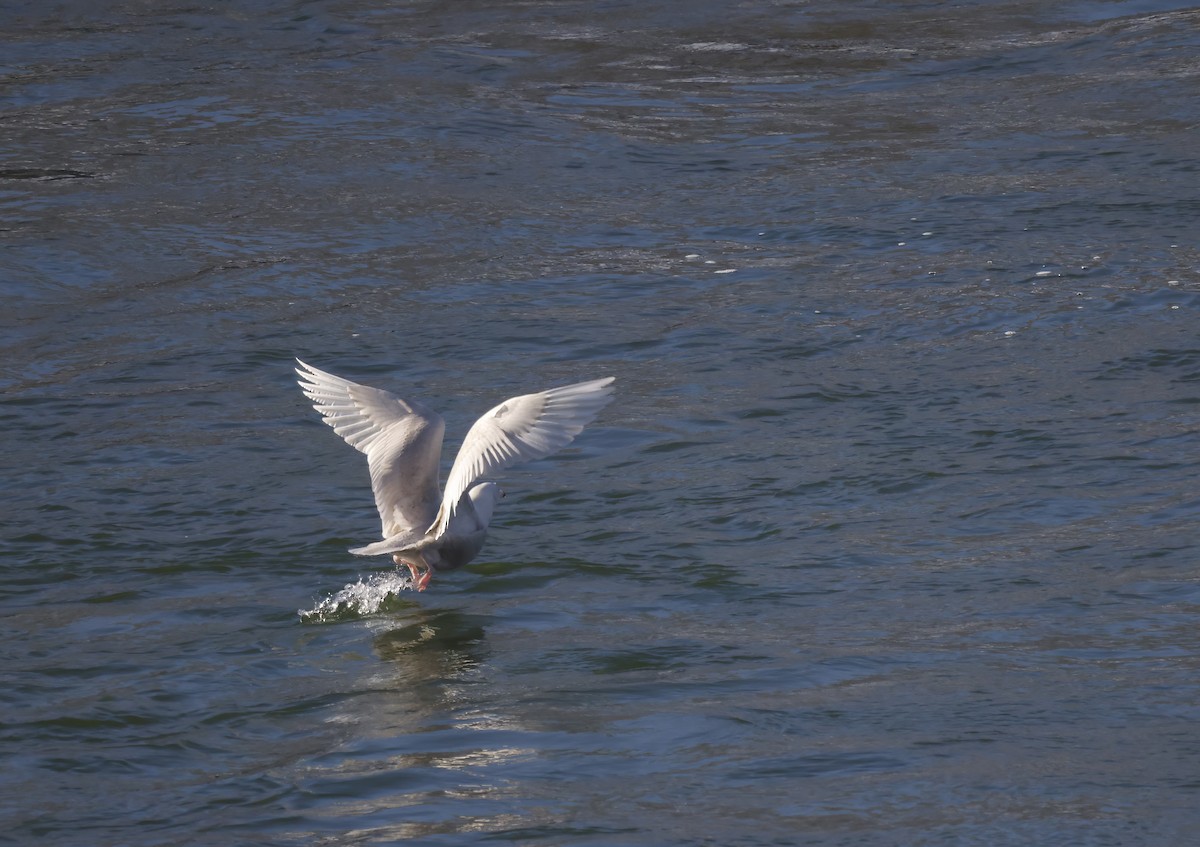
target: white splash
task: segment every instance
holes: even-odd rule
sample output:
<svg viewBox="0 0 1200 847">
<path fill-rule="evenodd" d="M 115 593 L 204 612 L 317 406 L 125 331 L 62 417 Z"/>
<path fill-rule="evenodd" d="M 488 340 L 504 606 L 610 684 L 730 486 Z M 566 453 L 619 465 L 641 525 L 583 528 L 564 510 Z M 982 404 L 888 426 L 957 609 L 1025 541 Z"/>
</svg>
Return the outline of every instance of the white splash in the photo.
<svg viewBox="0 0 1200 847">
<path fill-rule="evenodd" d="M 320 601 L 310 610 L 297 610 L 301 620 L 306 623 L 325 623 L 353 619 L 373 614 L 387 607 L 401 592 L 412 591 L 414 587 L 410 574 L 397 570 L 373 574 L 346 585 L 340 591 Z"/>
</svg>

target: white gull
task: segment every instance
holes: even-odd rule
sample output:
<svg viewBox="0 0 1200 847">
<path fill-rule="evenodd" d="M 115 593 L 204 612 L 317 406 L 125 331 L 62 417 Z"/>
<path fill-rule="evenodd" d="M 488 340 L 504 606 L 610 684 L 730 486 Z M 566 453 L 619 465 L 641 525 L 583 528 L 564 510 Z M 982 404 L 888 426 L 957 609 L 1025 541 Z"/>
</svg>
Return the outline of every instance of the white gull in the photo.
<svg viewBox="0 0 1200 847">
<path fill-rule="evenodd" d="M 542 458 L 568 445 L 612 398 L 612 376 L 507 399 L 478 419 L 466 435 L 449 474 L 444 493 L 439 493 L 439 468 L 444 430 L 443 418 L 418 402 L 406 401 L 386 391 L 361 385 L 297 361 L 300 387 L 329 426 L 367 458 L 375 498 L 382 525 L 383 540 L 349 551 L 358 555 L 393 554 L 394 562 L 408 566 L 418 591 L 424 591 L 434 571 L 454 569 L 472 560 L 482 548 L 495 503 L 503 494 L 494 482 L 476 484 L 482 477 L 523 462 Z"/>
</svg>

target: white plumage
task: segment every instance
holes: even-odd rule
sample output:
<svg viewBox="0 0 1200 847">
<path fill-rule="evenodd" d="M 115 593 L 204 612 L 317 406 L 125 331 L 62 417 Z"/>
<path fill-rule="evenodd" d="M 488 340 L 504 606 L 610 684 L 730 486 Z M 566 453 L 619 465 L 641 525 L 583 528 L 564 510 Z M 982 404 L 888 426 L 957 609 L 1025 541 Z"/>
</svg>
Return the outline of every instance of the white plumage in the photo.
<svg viewBox="0 0 1200 847">
<path fill-rule="evenodd" d="M 434 570 L 454 568 L 471 561 L 481 548 L 495 503 L 501 494 L 494 483 L 476 484 L 484 477 L 522 462 L 540 459 L 568 445 L 612 398 L 612 376 L 508 399 L 479 418 L 467 433 L 447 479 L 444 494 L 439 494 L 439 471 L 444 425 L 441 416 L 419 403 L 403 400 L 387 391 L 363 386 L 298 361 L 299 386 L 325 420 L 348 443 L 366 455 L 384 540 L 350 551 L 364 556 L 392 553 L 396 563 L 408 565 L 419 590 L 423 590 Z"/>
</svg>

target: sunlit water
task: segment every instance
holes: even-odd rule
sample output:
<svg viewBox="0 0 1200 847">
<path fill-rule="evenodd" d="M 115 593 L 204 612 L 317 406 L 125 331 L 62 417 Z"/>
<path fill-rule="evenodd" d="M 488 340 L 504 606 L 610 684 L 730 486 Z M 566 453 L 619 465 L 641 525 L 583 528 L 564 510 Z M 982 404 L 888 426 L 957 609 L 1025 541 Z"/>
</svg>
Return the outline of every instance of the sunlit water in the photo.
<svg viewBox="0 0 1200 847">
<path fill-rule="evenodd" d="M 340 590 L 317 601 L 312 608 L 299 610 L 298 614 L 304 623 L 327 623 L 372 615 L 386 610 L 391 606 L 399 606 L 402 593 L 414 589 L 410 575 L 396 571 L 371 574 L 345 586 Z"/>
<path fill-rule="evenodd" d="M 1200 368 L 1195 131 L 1200 11 L 1184 3 L 347 3 L 14 5 L 4 13 L 0 150 L 0 471 L 0 668 L 0 837 L 22 845 L 378 844 L 701 845 L 1179 845 L 1194 839 L 1200 790 L 1200 582 L 1196 551 Z M 613 374 L 618 397 L 567 451 L 503 475 L 506 497 L 480 558 L 419 594 L 390 562 L 346 553 L 379 537 L 365 461 L 322 425 L 293 382 L 292 357 L 432 404 L 447 417 L 447 462 L 476 416 L 512 394 Z"/>
</svg>

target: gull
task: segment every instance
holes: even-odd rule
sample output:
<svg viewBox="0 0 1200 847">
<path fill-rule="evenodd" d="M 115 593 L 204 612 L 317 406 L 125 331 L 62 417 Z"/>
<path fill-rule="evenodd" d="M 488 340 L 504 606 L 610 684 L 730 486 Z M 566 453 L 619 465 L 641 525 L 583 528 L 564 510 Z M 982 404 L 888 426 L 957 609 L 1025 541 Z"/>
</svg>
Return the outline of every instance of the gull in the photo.
<svg viewBox="0 0 1200 847">
<path fill-rule="evenodd" d="M 473 559 L 482 548 L 495 505 L 504 494 L 495 483 L 478 480 L 513 465 L 542 458 L 568 445 L 611 399 L 613 376 L 509 398 L 480 417 L 467 433 L 448 476 L 444 493 L 439 493 L 439 468 L 444 430 L 443 418 L 420 403 L 404 400 L 387 391 L 355 383 L 296 360 L 299 386 L 329 426 L 353 447 L 366 455 L 384 539 L 349 551 L 357 556 L 392 554 L 396 565 L 407 565 L 417 591 L 424 591 L 434 572 L 460 567 Z"/>
</svg>

